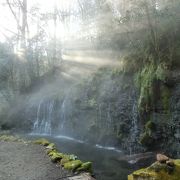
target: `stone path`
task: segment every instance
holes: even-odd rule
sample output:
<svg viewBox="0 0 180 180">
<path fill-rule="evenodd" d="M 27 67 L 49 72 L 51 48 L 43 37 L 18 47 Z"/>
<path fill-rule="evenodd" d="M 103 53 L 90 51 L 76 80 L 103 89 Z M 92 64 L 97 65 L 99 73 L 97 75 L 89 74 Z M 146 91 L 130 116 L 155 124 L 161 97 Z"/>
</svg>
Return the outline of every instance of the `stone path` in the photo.
<svg viewBox="0 0 180 180">
<path fill-rule="evenodd" d="M 37 145 L 24 143 L 22 142 L 0 142 L 0 180 L 62 180 L 93 180 L 93 178 L 92 178 L 86 174 L 79 175 L 72 177 L 66 177 L 70 175 L 70 173 L 66 171 L 65 171 L 60 167 L 57 166 L 51 162 L 49 158 L 46 154 L 44 148 L 44 147 Z"/>
</svg>

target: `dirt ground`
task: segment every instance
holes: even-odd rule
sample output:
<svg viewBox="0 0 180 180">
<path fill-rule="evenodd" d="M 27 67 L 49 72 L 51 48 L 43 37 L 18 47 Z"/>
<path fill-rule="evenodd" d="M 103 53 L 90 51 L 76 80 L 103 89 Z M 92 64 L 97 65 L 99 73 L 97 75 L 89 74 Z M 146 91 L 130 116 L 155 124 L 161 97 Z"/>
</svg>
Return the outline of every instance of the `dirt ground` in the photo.
<svg viewBox="0 0 180 180">
<path fill-rule="evenodd" d="M 37 145 L 31 144 L 27 144 L 20 142 L 0 142 L 0 180 L 59 180 L 61 179 L 66 180 L 69 178 L 61 178 L 67 176 L 67 172 L 66 172 L 59 167 L 58 167 L 50 161 L 49 157 L 47 156 L 45 152 L 44 147 Z"/>
</svg>

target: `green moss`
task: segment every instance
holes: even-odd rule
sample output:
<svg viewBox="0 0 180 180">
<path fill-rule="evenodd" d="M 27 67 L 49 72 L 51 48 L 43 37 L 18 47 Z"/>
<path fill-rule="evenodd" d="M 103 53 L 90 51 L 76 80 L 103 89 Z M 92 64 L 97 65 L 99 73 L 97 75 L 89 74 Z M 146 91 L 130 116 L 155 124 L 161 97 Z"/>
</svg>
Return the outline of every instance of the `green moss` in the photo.
<svg viewBox="0 0 180 180">
<path fill-rule="evenodd" d="M 51 160 L 54 162 L 56 162 L 60 161 L 63 157 L 64 155 L 61 153 L 56 153 L 51 156 Z"/>
<path fill-rule="evenodd" d="M 72 161 L 72 160 L 69 155 L 64 155 L 62 159 L 61 160 L 60 164 L 63 166 L 64 166 L 64 164 L 70 161 Z"/>
<path fill-rule="evenodd" d="M 53 143 L 51 143 L 45 148 L 50 149 L 55 149 L 55 144 Z"/>
<path fill-rule="evenodd" d="M 141 144 L 147 146 L 151 145 L 152 141 L 153 143 L 153 138 L 151 137 L 151 133 L 150 133 L 146 131 L 146 133 L 145 131 L 142 135 L 141 133 L 140 139 L 141 140 L 139 140 Z"/>
<path fill-rule="evenodd" d="M 92 162 L 86 162 L 82 164 L 81 165 L 78 169 L 77 167 L 77 171 L 82 172 L 83 171 L 92 173 Z"/>
<path fill-rule="evenodd" d="M 160 162 L 156 162 L 149 167 L 147 168 L 141 169 L 132 173 L 132 174 L 128 176 L 128 180 L 140 180 L 138 179 L 145 180 L 179 180 L 180 178 L 180 160 L 178 159 L 179 160 L 174 160 L 175 167 L 173 171 L 170 173 L 168 169 L 169 168 L 171 168 L 167 166 L 169 165 L 158 163 Z"/>
<path fill-rule="evenodd" d="M 69 162 L 68 162 L 64 164 L 64 168 L 68 170 L 73 170 L 74 171 L 75 170 L 82 165 L 82 162 L 79 160 L 74 160 Z"/>
<path fill-rule="evenodd" d="M 134 53 L 130 55 L 123 57 L 125 58 L 121 60 L 121 63 L 122 69 L 124 73 L 132 74 L 137 72 L 141 66 L 141 65 L 138 60 L 139 59 L 136 53 Z"/>
<path fill-rule="evenodd" d="M 70 161 L 72 161 L 67 157 L 63 157 L 60 162 L 61 165 L 64 166 L 64 164 Z"/>
<path fill-rule="evenodd" d="M 161 87 L 161 84 L 165 82 L 166 82 L 168 72 L 167 69 L 168 69 L 166 64 L 165 63 L 161 63 L 158 65 L 153 64 L 155 63 L 146 64 L 142 70 L 135 74 L 134 81 L 136 86 L 139 90 L 138 108 L 140 112 L 148 112 L 152 111 L 153 107 L 154 107 L 155 99 L 157 100 L 157 96 L 159 92 L 160 96 L 160 98 L 162 102 L 163 106 L 163 107 L 165 110 L 169 109 L 169 101 L 170 93 L 168 88 L 164 85 Z M 159 85 L 160 87 L 160 92 L 155 91 L 156 88 L 156 91 Z"/>
<path fill-rule="evenodd" d="M 167 113 L 169 113 L 169 110 L 170 106 L 169 108 L 170 102 L 170 91 L 168 87 L 164 85 L 162 86 L 161 87 L 161 101 L 163 106 L 163 110 Z"/>
<path fill-rule="evenodd" d="M 145 129 L 152 129 L 150 130 L 155 129 L 155 123 L 150 120 L 145 124 Z"/>
<path fill-rule="evenodd" d="M 54 162 L 60 162 L 60 161 L 64 156 L 64 154 L 62 153 L 60 153 L 55 150 L 53 151 L 52 151 L 47 155 L 49 155 L 51 160 Z"/>
<path fill-rule="evenodd" d="M 138 76 L 135 83 L 139 86 L 140 92 L 139 98 L 138 101 L 138 108 L 140 112 L 149 112 L 153 104 L 153 83 L 155 79 L 155 74 L 156 66 L 155 68 L 154 64 L 149 64 L 143 68 L 141 72 L 139 72 Z"/>
<path fill-rule="evenodd" d="M 155 126 L 154 121 L 153 123 L 150 119 L 145 125 L 145 130 L 143 134 L 141 134 L 140 139 L 140 143 L 143 145 L 148 146 L 152 144 L 153 140 L 152 133 L 155 129 Z"/>
<path fill-rule="evenodd" d="M 157 68 L 155 73 L 156 75 L 156 79 L 160 80 L 164 82 L 166 81 L 167 75 L 167 65 L 164 63 L 160 63 Z"/>
<path fill-rule="evenodd" d="M 46 146 L 47 152 L 52 162 L 59 163 L 62 167 L 63 165 L 65 169 L 74 171 L 78 168 L 80 168 L 76 171 L 80 172 L 81 171 L 92 172 L 92 163 L 90 162 L 83 163 L 79 160 L 77 160 L 77 156 L 76 156 L 73 154 L 71 154 L 69 155 L 58 152 L 55 148 L 55 144 L 51 143 L 45 139 L 44 138 L 34 141 L 35 144 L 41 144 L 45 146 Z"/>
<path fill-rule="evenodd" d="M 70 160 L 76 160 L 77 158 L 77 156 L 73 154 L 69 155 L 68 155 Z"/>
<path fill-rule="evenodd" d="M 141 71 L 138 71 L 138 72 L 134 74 L 134 81 L 135 87 L 139 89 L 140 91 L 141 83 Z"/>
<path fill-rule="evenodd" d="M 6 141 L 13 142 L 17 142 L 30 143 L 30 141 L 26 141 L 17 136 L 7 135 L 1 135 L 0 137 L 0 141 Z"/>
<path fill-rule="evenodd" d="M 47 146 L 51 143 L 49 141 L 43 138 L 39 139 L 34 141 L 35 144 L 39 144 L 45 146 Z"/>
<path fill-rule="evenodd" d="M 8 135 L 4 135 L 0 136 L 0 141 L 17 141 L 18 139 L 19 138 L 14 136 Z"/>
<path fill-rule="evenodd" d="M 152 171 L 159 172 L 164 171 L 169 174 L 173 172 L 174 170 L 174 168 L 167 165 L 164 163 L 156 162 L 154 163 L 149 167 L 147 169 Z"/>
</svg>

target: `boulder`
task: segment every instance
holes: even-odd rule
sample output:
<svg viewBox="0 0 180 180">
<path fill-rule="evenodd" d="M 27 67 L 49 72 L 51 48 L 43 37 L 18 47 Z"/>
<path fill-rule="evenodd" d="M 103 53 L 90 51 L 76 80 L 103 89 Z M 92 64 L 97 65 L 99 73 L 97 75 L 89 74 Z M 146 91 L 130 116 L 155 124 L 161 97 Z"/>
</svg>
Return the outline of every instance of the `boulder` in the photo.
<svg viewBox="0 0 180 180">
<path fill-rule="evenodd" d="M 70 161 L 64 164 L 64 167 L 65 169 L 74 171 L 75 170 L 82 165 L 82 162 L 79 160 L 72 160 L 74 161 Z"/>
<path fill-rule="evenodd" d="M 171 159 L 167 161 L 166 160 L 166 164 L 169 166 L 174 167 L 175 165 L 173 160 Z"/>
<path fill-rule="evenodd" d="M 169 158 L 168 157 L 162 154 L 157 154 L 156 157 L 157 161 L 161 163 L 167 163 L 165 162 L 169 160 Z"/>
<path fill-rule="evenodd" d="M 170 160 L 174 162 L 174 167 L 172 167 L 165 163 L 161 163 L 158 161 L 152 164 L 150 167 L 141 169 L 134 172 L 130 175 L 128 176 L 128 180 L 179 180 L 180 178 L 180 159 L 176 159 L 178 160 Z"/>
<path fill-rule="evenodd" d="M 79 172 L 85 171 L 86 172 L 92 172 L 92 162 L 86 162 L 82 164 L 77 170 Z"/>
</svg>

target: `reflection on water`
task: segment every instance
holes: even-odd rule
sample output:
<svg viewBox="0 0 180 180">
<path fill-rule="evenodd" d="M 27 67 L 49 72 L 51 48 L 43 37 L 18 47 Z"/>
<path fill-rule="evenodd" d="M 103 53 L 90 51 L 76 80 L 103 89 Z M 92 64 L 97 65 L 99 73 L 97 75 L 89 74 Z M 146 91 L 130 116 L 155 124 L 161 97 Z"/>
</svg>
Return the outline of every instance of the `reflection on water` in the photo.
<svg viewBox="0 0 180 180">
<path fill-rule="evenodd" d="M 104 146 L 97 144 L 96 143 L 96 147 L 102 149 L 113 151 L 121 153 L 122 151 L 114 147 Z"/>
<path fill-rule="evenodd" d="M 69 154 L 73 154 L 77 155 L 80 160 L 85 161 L 92 161 L 93 163 L 94 173 L 96 177 L 97 180 L 127 180 L 127 175 L 131 173 L 133 170 L 132 166 L 127 162 L 125 161 L 121 162 L 117 160 L 119 158 L 125 155 L 119 150 L 113 147 L 104 147 L 100 145 L 93 146 L 86 143 L 83 143 L 83 141 L 74 139 L 75 138 L 64 136 L 57 136 L 55 137 L 47 136 L 44 138 L 46 138 L 50 141 L 55 143 L 58 150 L 61 152 Z M 41 136 L 32 136 L 32 135 L 28 138 L 32 138 L 43 137 Z"/>
</svg>

